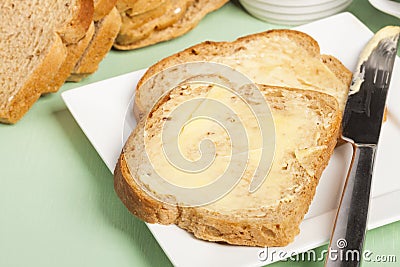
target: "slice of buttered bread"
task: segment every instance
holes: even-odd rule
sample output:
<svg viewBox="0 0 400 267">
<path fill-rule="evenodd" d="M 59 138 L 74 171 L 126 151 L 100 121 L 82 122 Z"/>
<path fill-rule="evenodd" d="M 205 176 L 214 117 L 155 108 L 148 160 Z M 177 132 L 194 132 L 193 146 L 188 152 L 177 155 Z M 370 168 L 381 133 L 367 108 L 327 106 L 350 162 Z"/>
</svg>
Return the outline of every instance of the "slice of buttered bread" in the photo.
<svg viewBox="0 0 400 267">
<path fill-rule="evenodd" d="M 272 30 L 243 37 L 231 42 L 205 42 L 191 47 L 164 59 L 149 68 L 137 85 L 135 103 L 135 114 L 137 118 L 146 114 L 168 87 L 164 85 L 165 81 L 160 81 L 150 84 L 145 84 L 150 77 L 161 71 L 178 64 L 196 61 L 216 62 L 227 65 L 241 72 L 257 83 L 313 90 L 327 93 L 335 97 L 339 103 L 340 109 L 344 109 L 352 74 L 342 63 L 333 56 L 321 55 L 318 43 L 310 36 L 302 32 L 291 30 Z M 192 74 L 189 72 L 181 74 L 181 81 L 191 78 Z"/>
<path fill-rule="evenodd" d="M 1 29 L 0 34 L 0 56 L 1 60 L 0 69 L 0 122 L 14 123 L 20 119 L 40 96 L 41 94 L 49 91 L 48 84 L 50 84 L 65 60 L 67 55 L 67 46 L 79 42 L 85 35 L 92 21 L 93 13 L 93 0 L 61 0 L 49 1 L 45 0 L 29 1 L 22 1 L 6 0 L 0 2 Z"/>
<path fill-rule="evenodd" d="M 237 126 L 238 121 L 228 117 L 225 121 L 218 121 L 197 119 L 184 124 L 178 135 L 164 136 L 165 126 L 180 122 L 183 112 L 173 112 L 181 105 L 199 97 L 207 100 L 211 99 L 233 109 L 251 133 L 254 129 L 252 122 L 248 119 L 241 99 L 230 91 L 216 85 L 206 86 L 185 85 L 179 86 L 167 93 L 145 118 L 141 120 L 125 145 L 116 167 L 114 184 L 116 192 L 122 201 L 133 214 L 148 223 L 174 224 L 194 234 L 195 237 L 206 240 L 226 242 L 231 244 L 251 246 L 286 246 L 299 232 L 299 225 L 308 209 L 320 177 L 329 160 L 335 146 L 340 126 L 341 114 L 335 97 L 315 91 L 259 85 L 264 98 L 270 108 L 275 126 L 275 154 L 270 172 L 258 190 L 253 193 L 249 193 L 249 184 L 257 165 L 266 163 L 258 161 L 259 150 L 257 138 L 249 138 L 249 156 L 246 169 L 243 173 L 239 182 L 229 193 L 211 204 L 196 207 L 176 205 L 162 199 L 174 200 L 179 197 L 170 194 L 164 195 L 145 184 L 138 185 L 146 179 L 154 179 L 158 175 L 171 183 L 186 187 L 201 186 L 221 177 L 229 160 L 230 137 L 236 134 L 226 131 L 230 124 Z M 199 173 L 182 171 L 165 159 L 164 150 L 169 143 L 178 142 L 182 155 L 189 160 L 198 160 L 202 153 L 200 143 L 203 139 L 211 139 L 215 147 L 215 156 L 210 167 Z M 201 104 L 195 107 L 210 111 L 209 106 Z M 260 100 L 253 100 L 253 104 L 258 105 Z M 158 197 L 151 196 L 146 192 L 152 192 Z M 235 175 L 243 172 L 232 172 Z M 217 127 L 225 124 L 225 128 Z M 191 116 L 187 113 L 188 121 Z M 194 181 L 194 185 L 189 182 Z"/>
</svg>

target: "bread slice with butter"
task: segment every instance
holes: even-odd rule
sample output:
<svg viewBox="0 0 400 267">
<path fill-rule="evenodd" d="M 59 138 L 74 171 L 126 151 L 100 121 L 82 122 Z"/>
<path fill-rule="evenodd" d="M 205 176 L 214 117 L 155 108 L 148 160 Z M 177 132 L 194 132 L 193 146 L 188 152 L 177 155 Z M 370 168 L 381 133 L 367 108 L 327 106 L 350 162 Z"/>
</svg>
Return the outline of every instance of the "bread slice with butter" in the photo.
<svg viewBox="0 0 400 267">
<path fill-rule="evenodd" d="M 241 107 L 234 102 L 238 99 L 219 86 L 179 86 L 167 93 L 139 123 L 127 141 L 116 166 L 114 174 L 114 186 L 117 194 L 128 209 L 135 215 L 146 222 L 162 224 L 175 224 L 192 233 L 198 238 L 210 241 L 219 241 L 237 245 L 254 246 L 284 246 L 291 242 L 299 232 L 299 226 L 309 207 L 320 177 L 329 160 L 335 146 L 340 126 L 341 116 L 337 101 L 332 96 L 315 91 L 260 85 L 258 86 L 270 108 L 275 126 L 276 139 L 275 154 L 270 172 L 263 183 L 256 192 L 252 193 L 248 190 L 253 171 L 258 166 L 251 156 L 239 183 L 227 195 L 210 204 L 196 207 L 173 205 L 161 201 L 146 193 L 137 181 L 143 177 L 151 178 L 157 173 L 163 173 L 167 179 L 174 183 L 185 183 L 187 176 L 178 172 L 163 161 L 162 152 L 165 143 L 161 142 L 162 129 L 164 121 L 173 122 L 178 119 L 171 112 L 181 104 L 197 97 L 216 100 L 234 107 Z M 195 128 L 182 130 L 179 136 L 180 148 L 184 156 L 192 160 L 198 157 L 198 141 L 208 137 L 213 133 L 217 153 L 214 162 L 224 162 L 226 148 L 230 143 L 221 133 L 217 132 L 212 124 L 206 123 L 195 124 Z M 222 166 L 217 163 L 216 168 L 212 168 L 202 176 L 198 176 L 203 183 L 208 183 L 212 177 Z M 249 155 L 257 155 L 257 147 L 250 147 Z"/>
<path fill-rule="evenodd" d="M 195 61 L 215 62 L 227 65 L 246 75 L 256 83 L 312 90 L 328 93 L 336 98 L 339 103 L 340 109 L 343 110 L 351 81 L 352 73 L 335 57 L 327 55 L 321 55 L 318 43 L 311 37 L 305 33 L 293 30 L 272 30 L 243 37 L 231 42 L 212 42 L 208 41 L 188 48 L 164 59 L 150 67 L 137 85 L 134 109 L 137 118 L 148 113 L 155 102 L 169 87 L 164 85 L 165 81 L 157 82 L 149 88 L 146 82 L 150 77 L 163 70 L 178 64 Z M 189 72 L 186 76 L 182 74 L 181 81 L 191 77 Z"/>
</svg>

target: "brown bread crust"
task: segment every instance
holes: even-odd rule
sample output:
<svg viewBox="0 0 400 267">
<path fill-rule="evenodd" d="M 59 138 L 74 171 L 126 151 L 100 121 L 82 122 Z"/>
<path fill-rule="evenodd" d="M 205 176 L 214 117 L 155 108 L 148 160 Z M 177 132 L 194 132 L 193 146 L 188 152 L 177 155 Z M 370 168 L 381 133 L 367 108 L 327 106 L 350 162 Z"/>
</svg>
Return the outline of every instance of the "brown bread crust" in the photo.
<svg viewBox="0 0 400 267">
<path fill-rule="evenodd" d="M 71 21 L 66 24 L 64 28 L 59 31 L 58 32 L 60 36 L 66 44 L 75 43 L 79 41 L 86 33 L 91 24 L 93 19 L 94 7 L 93 0 L 80 0 L 79 3 L 78 9 Z"/>
<path fill-rule="evenodd" d="M 95 23 L 95 32 L 88 46 L 79 59 L 67 80 L 76 82 L 89 75 L 93 73 L 97 70 L 100 63 L 110 50 L 117 35 L 121 24 L 120 16 L 116 8 L 113 8 L 109 14 L 99 21 Z"/>
<path fill-rule="evenodd" d="M 66 58 L 67 53 L 66 48 L 61 39 L 57 34 L 54 35 L 55 40 L 47 55 L 41 64 L 34 71 L 27 82 L 20 88 L 18 92 L 7 105 L 5 109 L 0 110 L 0 122 L 5 123 L 15 123 L 22 118 L 22 117 L 39 98 L 45 88 L 47 88 L 47 83 L 51 81 Z"/>
<path fill-rule="evenodd" d="M 100 20 L 110 13 L 111 11 L 115 6 L 117 2 L 117 0 L 95 0 L 94 3 L 94 8 L 93 21 L 97 22 L 98 21 Z"/>
<path fill-rule="evenodd" d="M 47 90 L 42 93 L 50 93 L 57 92 L 59 88 L 63 85 L 78 61 L 89 44 L 94 34 L 95 28 L 94 23 L 92 23 L 87 32 L 84 38 L 77 43 L 71 44 L 67 46 L 67 56 L 65 60 L 59 69 L 57 73 L 51 82 L 47 86 Z"/>
</svg>

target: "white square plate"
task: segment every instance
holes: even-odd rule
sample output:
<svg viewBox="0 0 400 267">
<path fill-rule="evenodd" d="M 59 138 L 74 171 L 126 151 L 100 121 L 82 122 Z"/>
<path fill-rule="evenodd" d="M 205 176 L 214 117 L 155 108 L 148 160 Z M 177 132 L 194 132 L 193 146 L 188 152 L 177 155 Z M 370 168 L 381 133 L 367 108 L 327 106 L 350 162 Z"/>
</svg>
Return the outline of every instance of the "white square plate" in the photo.
<svg viewBox="0 0 400 267">
<path fill-rule="evenodd" d="M 255 266 L 264 265 L 288 256 L 292 253 L 300 253 L 316 247 L 326 243 L 329 237 L 338 201 L 351 156 L 351 145 L 345 145 L 336 149 L 327 168 L 322 175 L 315 198 L 305 219 L 301 225 L 301 233 L 288 247 L 268 249 L 270 255 L 275 251 L 284 251 L 288 254 L 280 253 L 280 258 L 276 253 L 274 258 L 270 257 L 264 261 L 259 259 L 261 248 L 234 246 L 208 242 L 195 239 L 192 235 L 175 226 L 148 225 L 150 230 L 174 265 L 183 266 Z M 141 70 L 64 92 L 62 96 L 68 108 L 80 126 L 110 170 L 114 170 L 115 165 L 125 141 L 123 136 L 126 111 L 133 96 L 135 86 L 145 70 Z M 400 75 L 399 60 L 397 59 L 393 75 L 390 93 L 388 99 L 388 120 L 383 126 L 375 167 L 373 188 L 369 222 L 369 229 L 400 220 L 400 206 L 392 203 L 399 203 L 400 197 L 400 180 L 398 176 L 397 160 L 400 149 L 400 106 L 395 102 L 400 100 Z M 360 51 L 372 35 L 371 31 L 350 13 L 343 13 L 296 28 L 311 35 L 319 42 L 322 53 L 334 55 L 344 63 L 350 70 L 354 69 Z M 135 125 L 131 125 L 124 131 L 131 131 Z"/>
</svg>

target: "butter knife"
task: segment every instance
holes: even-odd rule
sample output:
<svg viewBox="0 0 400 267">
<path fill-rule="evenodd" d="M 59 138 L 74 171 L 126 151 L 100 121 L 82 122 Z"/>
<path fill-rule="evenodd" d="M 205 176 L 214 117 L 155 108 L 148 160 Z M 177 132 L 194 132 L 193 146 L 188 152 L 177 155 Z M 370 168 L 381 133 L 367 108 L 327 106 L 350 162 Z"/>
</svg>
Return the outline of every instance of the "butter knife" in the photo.
<svg viewBox="0 0 400 267">
<path fill-rule="evenodd" d="M 353 145 L 353 156 L 347 176 L 329 245 L 325 267 L 339 266 L 359 266 L 363 256 L 363 245 L 366 229 L 370 196 L 371 182 L 375 157 L 380 134 L 386 99 L 391 78 L 392 71 L 397 51 L 400 27 L 387 26 L 376 33 L 361 53 L 356 71 L 353 76 L 353 80 L 349 92 L 348 98 L 343 116 L 342 127 L 342 138 Z"/>
</svg>

